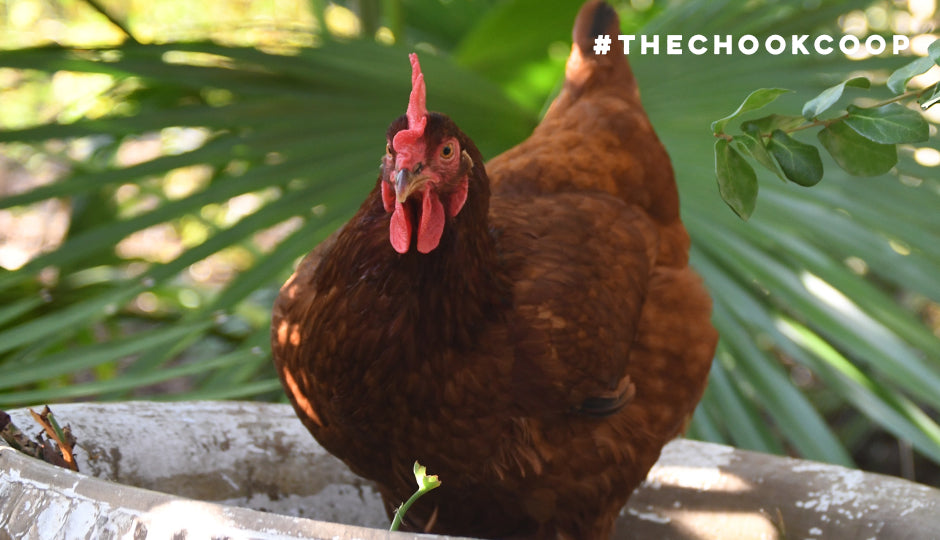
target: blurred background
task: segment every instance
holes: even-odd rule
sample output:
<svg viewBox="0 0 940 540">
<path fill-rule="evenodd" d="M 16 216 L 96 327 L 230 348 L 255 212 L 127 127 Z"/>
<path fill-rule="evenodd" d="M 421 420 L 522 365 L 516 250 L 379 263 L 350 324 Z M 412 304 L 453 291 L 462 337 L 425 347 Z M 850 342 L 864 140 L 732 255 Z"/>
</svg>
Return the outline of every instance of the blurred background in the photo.
<svg viewBox="0 0 940 540">
<path fill-rule="evenodd" d="M 201 0 L 0 0 L 0 409 L 77 400 L 284 399 L 270 360 L 268 330 L 271 301 L 299 258 L 350 217 L 376 180 L 387 124 L 405 110 L 411 84 L 407 52 L 419 51 L 428 86 L 428 108 L 445 112 L 491 157 L 527 136 L 559 87 L 579 1 L 493 0 Z M 746 224 L 722 203 L 716 188 L 710 122 L 731 112 L 754 88 L 779 87 L 794 89 L 765 112 L 799 115 L 802 103 L 850 76 L 867 75 L 877 88 L 848 94 L 863 106 L 891 96 L 882 86 L 890 71 L 925 53 L 940 21 L 934 0 L 629 1 L 615 2 L 626 33 L 732 35 L 909 35 L 913 49 L 906 56 L 681 55 L 631 56 L 648 113 L 674 161 L 695 263 L 715 299 L 714 321 L 722 336 L 708 389 L 690 428 L 689 437 L 883 472 L 940 486 L 940 138 L 940 106 L 927 112 L 932 138 L 921 146 L 901 146 L 898 167 L 880 178 L 852 178 L 827 161 L 824 181 L 809 189 L 761 175 L 757 210 Z M 940 79 L 938 66 L 911 83 L 924 88 Z"/>
</svg>

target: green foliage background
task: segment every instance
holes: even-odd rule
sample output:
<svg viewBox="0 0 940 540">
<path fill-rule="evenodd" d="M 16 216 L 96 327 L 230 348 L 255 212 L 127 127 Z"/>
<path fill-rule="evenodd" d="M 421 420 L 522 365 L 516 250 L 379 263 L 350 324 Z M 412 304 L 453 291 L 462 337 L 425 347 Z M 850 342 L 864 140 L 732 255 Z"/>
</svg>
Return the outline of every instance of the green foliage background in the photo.
<svg viewBox="0 0 940 540">
<path fill-rule="evenodd" d="M 63 237 L 18 269 L 0 270 L 0 408 L 79 399 L 283 399 L 267 350 L 270 302 L 298 259 L 349 217 L 375 181 L 385 129 L 406 107 L 410 79 L 407 52 L 419 50 L 428 86 L 429 108 L 449 114 L 490 157 L 527 137 L 558 87 L 570 43 L 570 25 L 581 2 L 392 0 L 355 3 L 358 28 L 343 24 L 342 11 L 323 1 L 235 4 L 242 19 L 220 20 L 220 2 L 206 2 L 201 9 L 172 0 L 144 4 L 101 1 L 99 11 L 78 0 L 51 4 L 32 2 L 65 22 L 64 44 L 29 47 L 11 31 L 0 42 L 0 153 L 4 171 L 51 177 L 48 182 L 22 187 L 0 179 L 0 211 L 17 218 L 56 204 L 68 217 Z M 906 145 L 893 172 L 874 178 L 852 178 L 828 161 L 823 182 L 809 189 L 760 174 L 758 208 L 745 224 L 721 202 L 715 180 L 711 122 L 729 113 L 753 88 L 782 86 L 796 91 L 774 102 L 781 112 L 799 115 L 800 105 L 823 89 L 863 72 L 879 85 L 908 58 L 847 59 L 842 56 L 699 55 L 631 57 L 646 107 L 675 164 L 685 220 L 694 240 L 693 261 L 715 298 L 714 321 L 722 336 L 708 389 L 691 427 L 690 436 L 752 449 L 851 465 L 873 435 L 885 431 L 929 460 L 940 464 L 940 342 L 936 333 L 940 315 L 940 175 L 937 168 L 916 163 Z M 904 7 L 889 1 L 752 2 L 688 0 L 618 5 L 625 33 L 704 35 L 839 34 L 847 13 L 893 15 Z M 14 2 L 0 3 L 0 24 L 15 28 Z M 934 116 L 926 146 L 939 148 Z M 149 146 L 158 150 L 137 159 L 131 150 Z M 158 238 L 169 238 L 172 249 L 159 249 Z M 126 37 L 102 13 L 129 32 Z"/>
</svg>

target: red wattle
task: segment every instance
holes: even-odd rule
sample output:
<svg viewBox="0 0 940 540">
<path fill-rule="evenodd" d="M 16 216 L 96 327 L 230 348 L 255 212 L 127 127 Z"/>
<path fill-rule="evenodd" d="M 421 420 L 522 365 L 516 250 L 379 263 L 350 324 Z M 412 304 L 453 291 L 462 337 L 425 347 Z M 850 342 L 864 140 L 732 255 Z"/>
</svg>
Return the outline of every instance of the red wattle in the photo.
<svg viewBox="0 0 940 540">
<path fill-rule="evenodd" d="M 396 201 L 393 214 L 390 221 L 390 242 L 393 248 L 399 253 L 404 254 L 409 250 L 412 227 L 408 213 L 404 208 L 402 204 Z"/>
<path fill-rule="evenodd" d="M 444 208 L 439 198 L 436 194 L 432 194 L 427 187 L 423 193 L 422 210 L 422 214 L 419 225 L 417 239 L 417 248 L 419 252 L 426 254 L 432 251 L 438 246 L 445 224 L 445 217 Z"/>
</svg>

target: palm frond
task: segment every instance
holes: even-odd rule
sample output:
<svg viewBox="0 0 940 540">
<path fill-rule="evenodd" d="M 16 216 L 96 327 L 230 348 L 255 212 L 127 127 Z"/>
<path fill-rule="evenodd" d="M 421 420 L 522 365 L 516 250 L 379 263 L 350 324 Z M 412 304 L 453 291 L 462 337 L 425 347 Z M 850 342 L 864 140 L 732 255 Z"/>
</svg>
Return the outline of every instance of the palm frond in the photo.
<svg viewBox="0 0 940 540">
<path fill-rule="evenodd" d="M 277 398 L 279 388 L 268 358 L 267 329 L 270 300 L 296 260 L 349 218 L 375 180 L 386 126 L 404 110 L 410 86 L 406 46 L 326 39 L 319 45 L 282 54 L 205 42 L 125 45 L 103 49 L 44 47 L 0 52 L 0 66 L 48 77 L 60 71 L 109 75 L 112 112 L 0 132 L 0 144 L 28 145 L 49 159 L 64 160 L 71 172 L 57 181 L 0 198 L 0 208 L 18 212 L 49 199 L 71 200 L 75 213 L 101 219 L 75 219 L 63 243 L 14 271 L 0 271 L 0 406 L 82 398 L 119 399 L 143 391 L 161 398 Z M 769 452 L 788 452 L 835 463 L 852 464 L 852 449 L 831 411 L 850 411 L 911 444 L 924 455 L 940 464 L 940 341 L 919 310 L 939 302 L 940 192 L 934 169 L 917 164 L 905 148 L 896 173 L 869 179 L 851 178 L 828 161 L 824 180 L 811 190 L 761 175 L 757 209 L 749 222 L 740 222 L 720 200 L 714 178 L 710 122 L 727 114 L 754 88 L 783 86 L 795 91 L 777 102 L 783 110 L 799 112 L 799 104 L 850 73 L 864 70 L 881 79 L 905 60 L 894 58 L 854 62 L 839 56 L 686 56 L 631 56 L 646 107 L 675 164 L 685 220 L 693 237 L 692 259 L 715 298 L 714 322 L 723 335 L 710 384 L 690 430 L 694 436 Z M 462 5 L 469 19 L 438 24 L 443 3 L 404 2 L 402 38 L 437 52 L 422 55 L 432 109 L 446 112 L 477 142 L 485 156 L 493 156 L 527 136 L 561 78 L 571 19 L 580 1 L 560 9 L 530 0 Z M 808 10 L 802 2 L 709 2 L 693 0 L 636 12 L 621 8 L 626 28 L 648 33 L 730 35 L 835 31 L 836 17 L 867 2 L 831 1 Z M 200 143 L 127 164 L 113 158 L 127 142 L 151 133 L 169 137 L 183 129 L 200 134 Z M 118 253 L 114 246 L 159 226 L 178 232 L 182 248 L 164 260 Z M 192 279 L 193 265 L 227 253 L 240 260 L 238 276 L 207 289 Z M 170 196 L 161 183 L 168 175 L 196 166 L 207 172 L 203 181 L 185 197 Z M 71 159 L 53 148 L 83 140 L 96 148 L 87 158 Z M 237 198 L 249 196 L 254 205 L 234 218 L 222 218 Z M 147 195 L 129 206 L 118 194 L 129 190 Z M 261 242 L 257 233 L 279 229 L 276 241 Z M 159 306 L 147 312 L 137 305 L 144 295 Z M 100 204 L 78 213 L 81 200 Z M 187 236 L 189 224 L 203 232 Z"/>
</svg>

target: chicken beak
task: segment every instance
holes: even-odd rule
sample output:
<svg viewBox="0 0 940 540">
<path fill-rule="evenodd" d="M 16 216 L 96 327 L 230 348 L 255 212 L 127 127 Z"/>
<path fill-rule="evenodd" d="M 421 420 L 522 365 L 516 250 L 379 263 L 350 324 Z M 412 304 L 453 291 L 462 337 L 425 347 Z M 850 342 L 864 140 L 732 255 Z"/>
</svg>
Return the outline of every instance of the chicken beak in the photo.
<svg viewBox="0 0 940 540">
<path fill-rule="evenodd" d="M 418 191 L 426 184 L 428 177 L 422 174 L 417 174 L 422 168 L 420 164 L 414 167 L 414 172 L 405 168 L 398 170 L 395 174 L 395 180 L 394 184 L 396 195 L 396 200 L 400 203 L 404 203 L 414 192 Z"/>
</svg>

